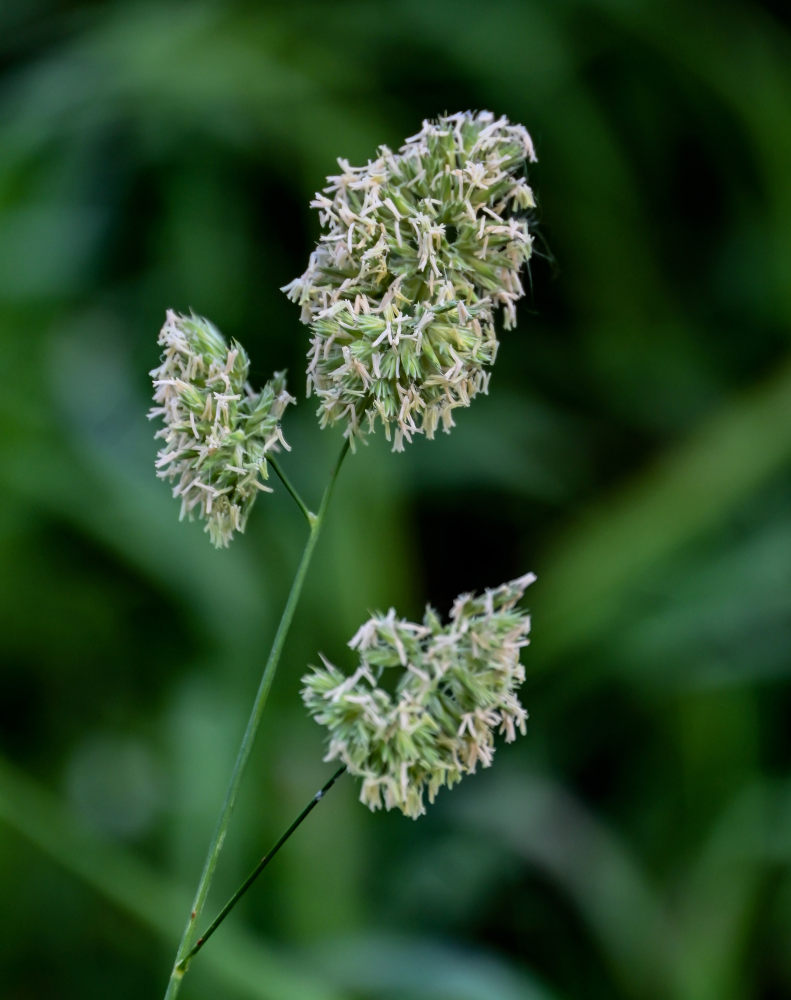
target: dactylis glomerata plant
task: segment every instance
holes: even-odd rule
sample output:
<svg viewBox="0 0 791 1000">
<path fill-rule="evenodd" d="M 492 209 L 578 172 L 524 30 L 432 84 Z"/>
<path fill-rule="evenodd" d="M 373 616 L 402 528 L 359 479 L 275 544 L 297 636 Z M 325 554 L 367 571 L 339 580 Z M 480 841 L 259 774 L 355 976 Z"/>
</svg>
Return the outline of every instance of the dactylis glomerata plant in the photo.
<svg viewBox="0 0 791 1000">
<path fill-rule="evenodd" d="M 498 347 L 495 324 L 500 312 L 506 329 L 516 324 L 516 302 L 524 293 L 520 272 L 532 254 L 531 214 L 535 204 L 525 169 L 536 158 L 528 131 L 488 112 L 466 112 L 429 121 L 395 153 L 381 145 L 376 158 L 359 168 L 339 159 L 340 171 L 313 200 L 323 231 L 305 272 L 283 289 L 301 308 L 301 320 L 310 326 L 306 391 L 317 396 L 320 426 L 342 424 L 344 444 L 316 513 L 309 509 L 278 464 L 277 453 L 287 447 L 280 422 L 293 397 L 287 392 L 284 373 L 275 373 L 261 390 L 249 384 L 249 360 L 241 344 L 227 342 L 208 320 L 169 311 L 158 341 L 163 349 L 161 365 L 153 371 L 155 405 L 149 415 L 162 421 L 156 474 L 171 481 L 184 518 L 201 517 L 214 546 L 225 547 L 244 528 L 259 493 L 267 492 L 270 466 L 301 509 L 309 526 L 308 538 L 263 674 L 165 996 L 175 997 L 189 962 L 273 855 L 344 769 L 361 779 L 361 801 L 374 810 L 383 806 L 417 818 L 442 786 L 452 787 L 462 776 L 492 763 L 496 733 L 509 741 L 525 729 L 527 715 L 517 695 L 525 676 L 519 653 L 527 645 L 531 619 L 518 605 L 534 576 L 530 573 L 477 595 L 459 596 L 445 624 L 430 606 L 421 623 L 404 621 L 393 610 L 372 616 L 349 642 L 358 660 L 347 671 L 326 661 L 303 678 L 303 699 L 310 714 L 329 733 L 326 758 L 343 764 L 196 942 L 196 920 L 203 907 L 247 759 L 345 452 L 380 426 L 398 452 L 417 435 L 453 428 L 453 411 L 487 390 Z"/>
</svg>

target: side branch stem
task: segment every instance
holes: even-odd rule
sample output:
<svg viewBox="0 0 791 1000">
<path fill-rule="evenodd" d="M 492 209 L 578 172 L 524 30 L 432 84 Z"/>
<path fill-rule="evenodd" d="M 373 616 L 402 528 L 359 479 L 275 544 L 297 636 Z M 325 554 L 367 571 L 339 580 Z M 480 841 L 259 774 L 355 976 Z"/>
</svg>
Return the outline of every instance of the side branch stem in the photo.
<svg viewBox="0 0 791 1000">
<path fill-rule="evenodd" d="M 310 524 L 310 532 L 285 605 L 264 669 L 232 772 L 224 801 L 207 855 L 192 907 L 181 938 L 164 1000 L 173 1000 L 178 993 L 186 967 L 183 963 L 193 944 L 197 921 L 203 909 L 223 845 L 245 767 L 249 758 L 280 657 L 304 583 L 307 572 L 324 520 L 329 502 L 338 473 L 349 447 L 348 439 L 343 446 L 330 476 L 317 513 Z"/>
<path fill-rule="evenodd" d="M 270 850 L 261 859 L 245 880 L 229 899 L 213 921 L 180 963 L 181 970 L 185 971 L 190 961 L 201 949 L 271 861 L 282 847 L 332 787 L 340 776 L 346 771 L 346 765 L 342 765 L 313 797 L 307 805 Z"/>
<path fill-rule="evenodd" d="M 267 457 L 267 461 L 272 467 L 286 489 L 294 500 L 307 521 L 309 526 L 312 528 L 316 519 L 316 515 L 311 512 L 300 495 L 284 472 L 275 458 L 271 455 Z"/>
</svg>

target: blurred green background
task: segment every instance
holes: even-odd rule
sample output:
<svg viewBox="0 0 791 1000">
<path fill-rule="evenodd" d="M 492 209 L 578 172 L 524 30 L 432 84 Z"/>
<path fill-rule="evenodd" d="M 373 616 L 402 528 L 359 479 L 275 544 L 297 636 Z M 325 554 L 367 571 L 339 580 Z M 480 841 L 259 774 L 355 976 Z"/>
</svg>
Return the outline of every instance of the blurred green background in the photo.
<svg viewBox="0 0 791 1000">
<path fill-rule="evenodd" d="M 420 822 L 364 810 L 348 777 L 332 792 L 193 966 L 184 1000 L 510 1000 L 518 998 L 775 998 L 791 996 L 791 516 L 791 43 L 777 6 L 750 2 L 468 0 L 308 3 L 83 3 L 7 0 L 0 7 L 0 326 L 0 560 L 0 994 L 9 1000 L 160 997 L 269 640 L 303 541 L 304 526 L 283 490 L 258 502 L 246 538 L 217 553 L 197 525 L 178 525 L 177 505 L 153 475 L 148 376 L 165 307 L 201 312 L 248 346 L 258 383 L 283 366 L 301 395 L 307 332 L 278 288 L 303 270 L 319 226 L 307 203 L 341 155 L 361 163 L 440 112 L 487 107 L 529 127 L 540 158 L 530 176 L 540 200 L 540 244 L 517 330 L 504 335 L 490 394 L 459 415 L 455 432 L 392 456 L 380 436 L 347 463 L 276 683 L 207 911 L 212 912 L 326 777 L 321 733 L 299 706 L 299 677 L 320 650 L 346 664 L 345 641 L 375 606 L 417 616 L 428 599 L 445 614 L 453 596 L 532 570 L 533 645 L 526 653 L 529 736 L 498 751 L 495 765 L 441 797 Z M 286 421 L 289 473 L 310 498 L 319 494 L 340 439 L 318 429 L 305 399 Z"/>
</svg>

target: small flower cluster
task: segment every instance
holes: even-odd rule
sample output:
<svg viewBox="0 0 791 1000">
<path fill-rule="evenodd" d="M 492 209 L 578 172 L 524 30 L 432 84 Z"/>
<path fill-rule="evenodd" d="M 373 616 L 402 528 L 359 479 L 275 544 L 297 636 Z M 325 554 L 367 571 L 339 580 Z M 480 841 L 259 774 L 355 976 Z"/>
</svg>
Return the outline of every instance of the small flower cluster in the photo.
<svg viewBox="0 0 791 1000">
<path fill-rule="evenodd" d="M 398 619 L 392 608 L 387 615 L 375 614 L 348 643 L 360 656 L 360 665 L 349 677 L 322 657 L 325 666 L 303 677 L 303 699 L 311 715 L 329 730 L 328 760 L 340 759 L 352 774 L 363 778 L 360 800 L 373 810 L 397 808 L 414 819 L 425 812 L 424 791 L 432 803 L 440 786 L 452 787 L 461 777 L 493 762 L 495 730 L 504 734 L 507 743 L 526 730 L 527 713 L 515 693 L 526 675 L 519 659 L 521 648 L 527 645 L 531 618 L 516 606 L 536 576 L 529 574 L 479 595 L 462 595 L 455 600 L 448 624 L 442 625 L 435 611 L 428 606 L 422 624 Z M 389 668 L 400 668 L 397 679 L 387 685 Z"/>
<path fill-rule="evenodd" d="M 516 324 L 515 302 L 525 293 L 518 272 L 531 256 L 532 240 L 524 213 L 536 204 L 524 176 L 526 163 L 536 159 L 528 131 L 488 112 L 465 112 L 427 122 L 396 154 L 383 145 L 376 160 L 358 168 L 339 158 L 341 170 L 310 205 L 318 209 L 324 232 L 304 274 L 282 289 L 302 307 L 302 321 L 312 326 L 307 393 L 316 390 L 322 426 L 344 420 L 351 443 L 371 432 L 379 418 L 389 439 L 394 424 L 394 451 L 419 432 L 431 438 L 440 423 L 447 432 L 453 426 L 452 409 L 468 405 L 475 394 L 488 389 L 488 366 L 493 365 L 498 345 L 494 325 L 495 309 L 503 307 L 506 329 Z"/>
<path fill-rule="evenodd" d="M 215 547 L 228 546 L 234 532 L 243 532 L 258 491 L 270 491 L 264 483 L 268 476 L 266 455 L 287 446 L 278 423 L 287 405 L 295 400 L 286 392 L 284 373 L 276 373 L 260 392 L 253 392 L 248 382 L 249 360 L 242 346 L 233 340 L 229 348 L 221 333 L 208 321 L 198 316 L 185 317 L 169 310 L 158 341 L 163 350 L 161 365 L 152 372 L 155 406 L 149 411 L 149 418 L 162 417 L 164 425 L 155 436 L 165 442 L 156 459 L 157 476 L 174 482 L 173 495 L 181 500 L 181 517 L 193 518 L 196 508 Z"/>
</svg>

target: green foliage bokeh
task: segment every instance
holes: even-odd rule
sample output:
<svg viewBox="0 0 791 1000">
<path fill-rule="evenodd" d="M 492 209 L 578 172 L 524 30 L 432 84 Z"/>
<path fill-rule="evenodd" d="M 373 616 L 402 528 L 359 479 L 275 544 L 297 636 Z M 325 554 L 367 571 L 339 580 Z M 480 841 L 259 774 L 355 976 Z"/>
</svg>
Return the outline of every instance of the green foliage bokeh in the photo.
<svg viewBox="0 0 791 1000">
<path fill-rule="evenodd" d="M 4 376 L 0 400 L 0 985 L 8 1000 L 159 996 L 261 667 L 301 546 L 305 527 L 283 491 L 259 499 L 244 539 L 217 553 L 154 477 L 147 371 L 157 363 L 156 335 L 167 307 L 203 314 L 247 346 L 257 386 L 284 367 L 301 402 L 286 418 L 287 469 L 309 497 L 317 498 L 340 441 L 319 429 L 302 392 L 308 333 L 278 288 L 303 271 L 319 227 L 307 204 L 341 155 L 358 164 L 417 131 L 424 116 L 485 107 L 529 128 L 540 159 L 529 175 L 539 200 L 541 235 L 516 330 L 504 333 L 489 396 L 476 399 L 451 434 L 392 455 L 380 434 L 347 463 L 276 683 L 211 899 L 219 905 L 327 776 L 319 730 L 304 715 L 298 680 L 320 649 L 340 665 L 347 640 L 373 607 L 419 618 L 426 600 L 445 614 L 453 597 L 532 571 L 533 644 L 525 654 L 529 735 L 498 751 L 494 766 L 443 795 L 420 822 L 365 811 L 348 779 L 332 792 L 192 968 L 183 996 L 296 1000 L 500 1000 L 568 997 L 721 1000 L 791 993 L 791 738 L 791 182 L 791 38 L 770 3 L 539 0 L 245 3 L 5 3 L 0 7 L 0 328 Z"/>
</svg>

